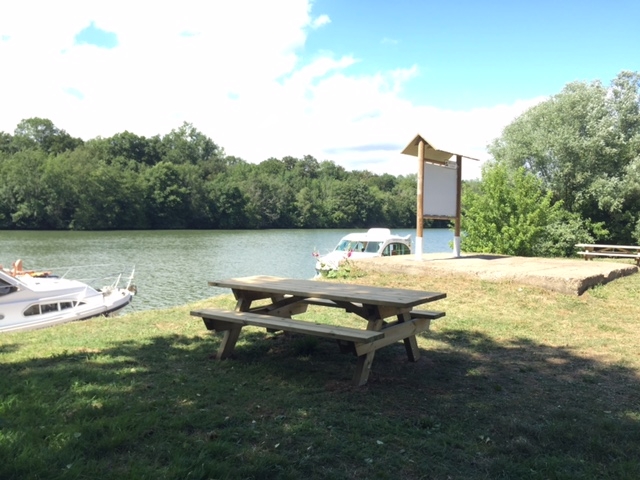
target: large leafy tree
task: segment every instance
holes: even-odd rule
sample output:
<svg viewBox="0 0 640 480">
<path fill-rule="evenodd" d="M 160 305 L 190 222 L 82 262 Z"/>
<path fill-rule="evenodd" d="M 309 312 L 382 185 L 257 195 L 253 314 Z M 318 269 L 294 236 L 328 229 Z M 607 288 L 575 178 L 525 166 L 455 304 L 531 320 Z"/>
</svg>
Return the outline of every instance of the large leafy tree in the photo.
<svg viewBox="0 0 640 480">
<path fill-rule="evenodd" d="M 162 138 L 163 159 L 174 164 L 188 163 L 195 164 L 208 160 L 217 159 L 221 161 L 224 156 L 224 151 L 209 138 L 205 135 L 197 130 L 192 124 L 186 122 L 179 128 L 173 130 Z"/>
<path fill-rule="evenodd" d="M 349 226 L 354 226 L 358 228 L 367 228 L 377 224 L 381 219 L 382 206 L 379 198 L 374 195 L 368 185 L 358 182 L 354 179 L 349 179 L 348 181 L 342 182 L 335 181 L 330 194 L 327 199 L 327 205 L 328 215 L 335 227 L 340 228 L 345 228 Z"/>
<path fill-rule="evenodd" d="M 190 191 L 182 170 L 170 162 L 162 161 L 145 171 L 146 200 L 151 227 L 155 229 L 166 229 L 187 228 L 189 216 L 189 201 Z"/>
<path fill-rule="evenodd" d="M 46 209 L 51 202 L 51 193 L 46 182 L 43 181 L 44 172 L 47 161 L 47 155 L 41 150 L 28 149 L 19 152 L 3 161 L 0 165 L 0 175 L 3 185 L 0 191 L 0 202 L 7 211 L 1 216 L 6 220 L 10 219 L 10 225 L 16 228 L 27 229 L 56 228 Z"/>
<path fill-rule="evenodd" d="M 34 117 L 29 119 L 22 120 L 17 126 L 14 133 L 13 140 L 15 150 L 24 150 L 30 148 L 37 148 L 49 153 L 57 154 L 65 151 L 75 149 L 84 142 L 80 139 L 71 137 L 68 133 L 63 130 L 56 127 L 51 120 Z"/>
<path fill-rule="evenodd" d="M 622 72 L 606 87 L 599 81 L 588 83 L 578 82 L 569 84 L 558 94 L 527 111 L 505 129 L 501 137 L 490 146 L 490 151 L 496 160 L 512 169 L 522 167 L 536 175 L 553 194 L 554 199 L 563 201 L 564 209 L 594 223 L 604 222 L 610 235 L 602 241 L 614 243 L 640 242 L 640 73 Z"/>
<path fill-rule="evenodd" d="M 402 176 L 397 179 L 394 188 L 387 197 L 385 205 L 387 210 L 388 221 L 385 223 L 390 227 L 401 227 L 414 226 L 416 219 L 416 185 L 417 179 L 415 174 Z"/>
</svg>

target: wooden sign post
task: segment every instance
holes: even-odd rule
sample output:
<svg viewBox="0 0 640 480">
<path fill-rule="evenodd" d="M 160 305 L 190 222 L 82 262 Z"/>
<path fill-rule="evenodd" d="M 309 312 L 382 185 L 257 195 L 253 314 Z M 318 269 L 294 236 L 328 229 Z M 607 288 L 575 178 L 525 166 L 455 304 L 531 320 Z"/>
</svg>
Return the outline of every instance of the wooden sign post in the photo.
<svg viewBox="0 0 640 480">
<path fill-rule="evenodd" d="M 461 201 L 462 159 L 463 155 L 444 150 L 437 149 L 418 134 L 401 153 L 418 156 L 417 193 L 416 224 L 416 244 L 415 253 L 416 259 L 422 259 L 423 249 L 423 225 L 424 219 L 445 219 L 454 221 L 454 244 L 453 252 L 455 257 L 459 257 L 461 253 Z M 477 159 L 464 155 L 465 157 L 473 160 Z"/>
</svg>

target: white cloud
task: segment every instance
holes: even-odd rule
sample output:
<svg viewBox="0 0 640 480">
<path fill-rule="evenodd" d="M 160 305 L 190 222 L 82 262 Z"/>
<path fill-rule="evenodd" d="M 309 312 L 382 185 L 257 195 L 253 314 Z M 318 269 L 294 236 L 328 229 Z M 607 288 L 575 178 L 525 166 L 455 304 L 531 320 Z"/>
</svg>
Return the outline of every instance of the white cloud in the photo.
<svg viewBox="0 0 640 480">
<path fill-rule="evenodd" d="M 419 73 L 415 66 L 367 75 L 354 75 L 348 70 L 358 59 L 313 51 L 314 58 L 300 57 L 307 36 L 330 22 L 328 15 L 311 16 L 311 7 L 305 0 L 202 2 L 194 0 L 175 2 L 127 1 L 91 2 L 71 1 L 16 2 L 0 16 L 0 60 L 3 66 L 0 131 L 12 132 L 21 119 L 36 117 L 48 118 L 71 135 L 84 138 L 105 137 L 127 130 L 140 135 L 162 135 L 188 121 L 231 154 L 256 163 L 270 157 L 314 155 L 318 160 L 332 160 L 348 169 L 366 169 L 379 173 L 403 174 L 416 172 L 414 159 L 399 153 L 417 132 L 437 143 L 436 137 L 481 157 L 486 156 L 484 148 L 512 119 L 537 100 L 465 112 L 445 111 L 426 106 L 413 105 L 399 96 L 405 82 Z M 74 36 L 93 22 L 96 28 L 117 34 L 118 46 L 112 49 L 75 44 Z M 467 169 L 468 161 L 462 171 L 466 179 L 478 173 Z"/>
<path fill-rule="evenodd" d="M 321 27 L 331 22 L 331 21 L 328 15 L 323 14 L 314 19 L 311 24 L 312 28 L 316 29 Z"/>
</svg>

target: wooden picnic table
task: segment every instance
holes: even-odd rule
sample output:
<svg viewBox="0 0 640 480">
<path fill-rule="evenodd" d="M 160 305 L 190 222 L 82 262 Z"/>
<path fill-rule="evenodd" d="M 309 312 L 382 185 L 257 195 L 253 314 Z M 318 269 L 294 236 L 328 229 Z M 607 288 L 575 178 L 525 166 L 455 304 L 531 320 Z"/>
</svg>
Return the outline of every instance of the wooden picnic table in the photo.
<svg viewBox="0 0 640 480">
<path fill-rule="evenodd" d="M 263 327 L 270 331 L 288 331 L 335 339 L 342 351 L 354 353 L 358 357 L 356 371 L 352 380 L 355 385 L 365 385 L 377 349 L 403 340 L 409 361 L 417 361 L 420 355 L 416 339 L 417 334 L 429 329 L 431 320 L 445 316 L 444 312 L 419 310 L 415 307 L 445 298 L 445 293 L 339 283 L 335 282 L 281 278 L 269 276 L 253 276 L 207 282 L 212 286 L 231 289 L 237 302 L 235 311 L 212 309 L 192 311 L 191 315 L 201 317 L 208 329 L 225 333 L 215 358 L 222 359 L 228 357 L 232 352 L 243 326 L 251 325 Z M 363 319 L 363 329 L 331 325 L 319 324 L 291 317 L 306 311 L 309 304 L 342 309 Z M 260 304 L 254 307 L 254 302 L 261 300 Z"/>
<path fill-rule="evenodd" d="M 611 245 L 601 244 L 575 244 L 576 248 L 581 249 L 578 253 L 580 255 L 586 260 L 590 260 L 595 257 L 629 258 L 635 260 L 637 265 L 640 267 L 640 246 Z"/>
</svg>

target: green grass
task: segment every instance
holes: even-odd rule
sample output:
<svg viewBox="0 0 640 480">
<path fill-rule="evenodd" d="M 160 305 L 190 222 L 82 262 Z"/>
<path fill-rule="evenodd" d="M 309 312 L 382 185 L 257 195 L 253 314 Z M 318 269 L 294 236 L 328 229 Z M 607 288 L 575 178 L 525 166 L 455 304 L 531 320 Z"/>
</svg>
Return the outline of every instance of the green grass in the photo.
<svg viewBox="0 0 640 480">
<path fill-rule="evenodd" d="M 350 386 L 356 357 L 340 354 L 336 344 L 313 338 L 286 338 L 256 329 L 243 330 L 234 358 L 220 362 L 213 359 L 219 340 L 188 310 L 206 306 L 233 307 L 231 295 L 183 307 L 74 323 L 43 330 L 0 335 L 0 479 L 258 479 L 341 478 L 352 479 L 640 479 L 640 339 L 640 275 L 623 278 L 576 297 L 510 283 L 490 283 L 471 278 L 431 273 L 427 276 L 361 274 L 346 281 L 448 292 L 448 297 L 432 306 L 447 311 L 447 316 L 432 323 L 432 331 L 418 338 L 423 357 L 416 364 L 408 363 L 402 342 L 378 351 L 367 386 Z M 317 321 L 361 326 L 360 320 L 331 309 L 312 307 L 306 315 Z"/>
</svg>

